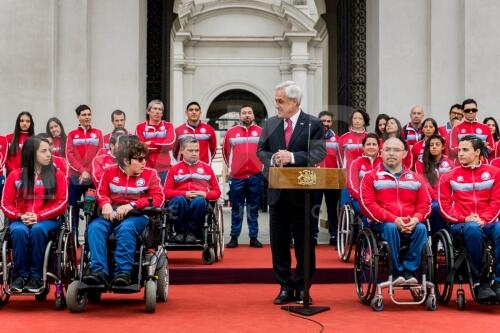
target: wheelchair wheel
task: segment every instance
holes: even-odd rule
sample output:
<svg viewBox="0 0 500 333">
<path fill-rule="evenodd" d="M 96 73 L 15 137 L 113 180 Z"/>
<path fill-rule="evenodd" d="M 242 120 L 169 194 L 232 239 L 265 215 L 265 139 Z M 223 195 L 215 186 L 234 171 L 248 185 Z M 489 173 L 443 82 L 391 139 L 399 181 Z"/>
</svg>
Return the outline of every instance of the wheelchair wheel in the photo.
<svg viewBox="0 0 500 333">
<path fill-rule="evenodd" d="M 209 248 L 203 250 L 202 253 L 202 263 L 207 265 L 212 264 L 215 262 L 215 253 L 214 248 L 209 247 Z"/>
<path fill-rule="evenodd" d="M 46 299 L 50 291 L 50 286 L 47 282 L 47 287 L 39 294 L 35 295 L 35 297 L 36 301 L 40 302 L 44 302 Z"/>
<path fill-rule="evenodd" d="M 374 311 L 379 312 L 383 311 L 384 309 L 384 305 L 383 298 L 381 297 L 376 297 L 371 300 L 370 305 Z"/>
<path fill-rule="evenodd" d="M 465 307 L 466 303 L 464 291 L 460 289 L 460 290 L 457 291 L 457 306 L 458 310 L 465 310 Z"/>
<path fill-rule="evenodd" d="M 166 254 L 162 254 L 159 261 L 164 263 L 158 267 L 156 274 L 158 278 L 157 281 L 157 297 L 158 301 L 163 302 L 167 302 L 168 298 L 169 286 L 169 278 L 168 265 L 168 261 L 165 255 Z"/>
<path fill-rule="evenodd" d="M 216 218 L 217 226 L 216 230 L 217 238 L 217 248 L 215 252 L 216 252 L 216 261 L 220 261 L 223 259 L 225 246 L 224 237 L 224 233 L 223 212 L 222 207 L 221 205 L 217 205 L 216 214 Z"/>
<path fill-rule="evenodd" d="M 78 313 L 84 311 L 88 300 L 86 293 L 79 292 L 79 281 L 75 280 L 69 284 L 67 292 L 66 300 L 67 306 L 70 311 L 74 313 Z"/>
<path fill-rule="evenodd" d="M 356 244 L 354 263 L 354 275 L 357 295 L 361 302 L 365 304 L 370 304 L 375 294 L 376 290 L 378 275 L 378 255 L 379 255 L 375 237 L 370 229 L 363 229 L 359 234 Z"/>
<path fill-rule="evenodd" d="M 427 242 L 422 253 L 421 262 L 421 267 L 417 274 L 417 280 L 422 281 L 422 276 L 425 272 L 427 282 L 428 281 L 434 282 L 434 268 L 432 250 L 429 242 Z M 414 300 L 418 302 L 422 300 L 424 293 L 424 291 L 419 287 L 415 288 L 410 288 L 410 291 Z"/>
<path fill-rule="evenodd" d="M 354 234 L 354 221 L 355 215 L 353 210 L 350 205 L 344 205 L 340 210 L 338 227 L 337 230 L 337 250 L 339 258 L 343 261 L 347 262 L 349 261 L 352 249 Z"/>
<path fill-rule="evenodd" d="M 454 280 L 454 274 L 450 274 L 454 269 L 454 255 L 451 238 L 448 232 L 443 229 L 435 234 L 433 240 L 432 250 L 434 257 L 434 275 L 433 282 L 435 286 L 438 301 L 444 305 L 448 304 L 452 296 Z"/>
<path fill-rule="evenodd" d="M 12 258 L 7 249 L 7 241 L 3 241 L 4 233 L 3 236 L 0 232 L 2 248 L 0 255 L 0 308 L 7 304 L 9 300 L 10 296 L 4 288 L 4 281 L 9 281 L 9 276 L 11 272 L 11 266 L 9 266 L 9 262 L 10 262 Z M 4 268 L 4 260 L 7 265 Z"/>
<path fill-rule="evenodd" d="M 55 302 L 54 308 L 58 311 L 63 310 L 66 306 L 66 302 L 64 296 L 60 295 L 56 297 Z"/>
<path fill-rule="evenodd" d="M 157 290 L 157 286 L 156 281 L 152 280 L 148 280 L 145 285 L 144 289 L 145 307 L 145 311 L 148 313 L 154 313 L 156 308 Z"/>
</svg>

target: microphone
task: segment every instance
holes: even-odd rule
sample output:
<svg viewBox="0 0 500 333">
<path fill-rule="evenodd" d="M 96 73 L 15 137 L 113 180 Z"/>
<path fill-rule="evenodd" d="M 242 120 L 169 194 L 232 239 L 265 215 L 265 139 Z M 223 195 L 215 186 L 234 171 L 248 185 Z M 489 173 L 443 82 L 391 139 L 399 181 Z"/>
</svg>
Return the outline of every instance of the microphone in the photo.
<svg viewBox="0 0 500 333">
<path fill-rule="evenodd" d="M 307 166 L 311 166 L 310 163 L 310 144 L 311 126 L 311 121 L 309 118 L 308 129 L 307 146 Z"/>
</svg>

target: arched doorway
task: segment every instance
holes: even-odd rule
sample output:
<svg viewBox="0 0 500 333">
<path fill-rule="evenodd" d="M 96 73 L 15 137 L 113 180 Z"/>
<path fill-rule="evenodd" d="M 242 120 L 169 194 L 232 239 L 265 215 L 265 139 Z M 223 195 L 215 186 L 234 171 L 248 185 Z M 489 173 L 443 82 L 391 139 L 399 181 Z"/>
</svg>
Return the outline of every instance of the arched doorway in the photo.
<svg viewBox="0 0 500 333">
<path fill-rule="evenodd" d="M 240 89 L 231 89 L 220 94 L 213 100 L 208 109 L 207 114 L 207 118 L 210 125 L 216 130 L 224 131 L 231 127 L 239 122 L 239 111 L 242 105 L 248 105 L 253 108 L 255 116 L 255 122 L 260 125 L 267 116 L 267 111 L 262 101 L 254 94 L 246 90 Z"/>
</svg>

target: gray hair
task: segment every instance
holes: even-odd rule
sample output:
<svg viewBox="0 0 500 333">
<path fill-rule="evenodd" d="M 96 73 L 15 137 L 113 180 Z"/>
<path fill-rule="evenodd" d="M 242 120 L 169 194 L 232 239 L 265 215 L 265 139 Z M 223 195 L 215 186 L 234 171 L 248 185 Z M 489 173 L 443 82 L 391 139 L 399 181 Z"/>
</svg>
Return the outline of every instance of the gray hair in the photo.
<svg viewBox="0 0 500 333">
<path fill-rule="evenodd" d="M 275 90 L 284 90 L 287 97 L 291 99 L 296 99 L 299 105 L 300 105 L 303 95 L 302 91 L 295 81 L 285 81 L 275 87 Z"/>
<path fill-rule="evenodd" d="M 188 136 L 186 137 L 181 139 L 180 142 L 180 150 L 184 150 L 188 144 L 192 143 L 196 143 L 200 142 L 194 137 Z"/>
<path fill-rule="evenodd" d="M 153 105 L 157 104 L 161 105 L 161 108 L 164 109 L 164 105 L 162 101 L 157 99 L 153 100 L 148 103 L 147 110 L 148 112 L 152 107 Z"/>
</svg>

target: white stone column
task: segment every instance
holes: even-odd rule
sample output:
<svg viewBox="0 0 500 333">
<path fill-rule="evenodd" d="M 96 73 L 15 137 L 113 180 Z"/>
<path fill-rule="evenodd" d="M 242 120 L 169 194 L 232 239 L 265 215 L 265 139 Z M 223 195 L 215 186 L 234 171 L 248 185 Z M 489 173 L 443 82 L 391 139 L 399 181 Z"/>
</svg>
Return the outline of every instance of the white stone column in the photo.
<svg viewBox="0 0 500 333">
<path fill-rule="evenodd" d="M 308 93 L 309 89 L 308 84 L 307 67 L 310 63 L 308 47 L 308 42 L 313 36 L 306 34 L 305 35 L 301 34 L 286 33 L 290 46 L 290 63 L 292 71 L 292 80 L 296 82 L 299 85 L 303 92 L 303 97 L 301 103 L 301 107 L 308 113 Z"/>
<path fill-rule="evenodd" d="M 172 48 L 172 55 L 173 63 L 171 67 L 172 69 L 171 97 L 172 96 L 170 115 L 171 122 L 177 125 L 185 121 L 184 110 L 184 96 L 183 92 L 184 88 L 184 68 L 185 64 L 184 49 L 184 41 L 187 36 L 177 35 L 174 38 Z"/>
</svg>

